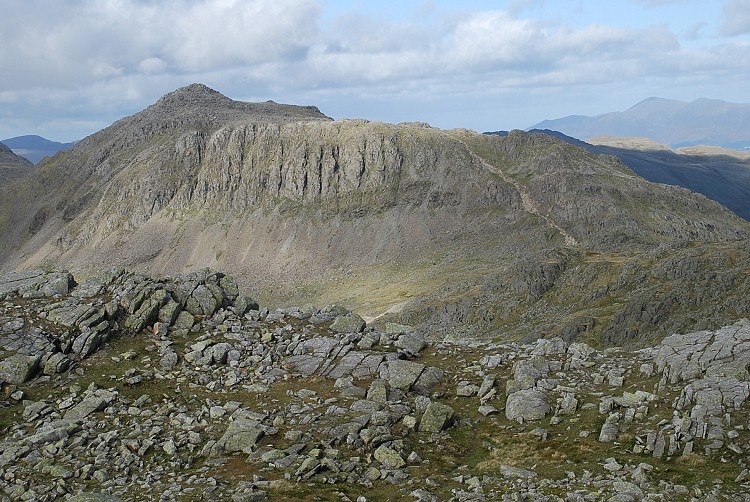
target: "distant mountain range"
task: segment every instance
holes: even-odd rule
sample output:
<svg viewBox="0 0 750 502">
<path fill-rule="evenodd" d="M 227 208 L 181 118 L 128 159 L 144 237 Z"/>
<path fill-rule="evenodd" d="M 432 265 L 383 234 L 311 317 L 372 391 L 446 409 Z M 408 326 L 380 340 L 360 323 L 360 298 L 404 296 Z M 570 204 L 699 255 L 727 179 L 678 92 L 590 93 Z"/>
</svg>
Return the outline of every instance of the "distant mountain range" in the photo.
<svg viewBox="0 0 750 502">
<path fill-rule="evenodd" d="M 15 153 L 27 159 L 34 164 L 38 163 L 45 157 L 52 156 L 60 151 L 67 150 L 73 146 L 78 142 L 63 143 L 52 141 L 37 135 L 24 135 L 0 141 L 8 147 Z"/>
<path fill-rule="evenodd" d="M 644 100 L 624 112 L 613 112 L 595 116 L 574 115 L 551 120 L 546 120 L 534 125 L 530 129 L 558 131 L 568 136 L 583 140 L 602 135 L 625 137 L 645 137 L 675 148 L 696 145 L 712 145 L 741 150 L 750 148 L 750 105 L 703 98 L 688 102 L 653 97 Z"/>
</svg>

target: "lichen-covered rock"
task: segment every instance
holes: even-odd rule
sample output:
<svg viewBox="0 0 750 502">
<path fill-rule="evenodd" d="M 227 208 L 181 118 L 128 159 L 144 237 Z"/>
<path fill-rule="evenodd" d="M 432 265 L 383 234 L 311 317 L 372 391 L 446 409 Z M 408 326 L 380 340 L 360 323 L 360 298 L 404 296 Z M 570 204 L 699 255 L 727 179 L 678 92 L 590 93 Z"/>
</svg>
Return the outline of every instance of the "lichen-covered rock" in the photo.
<svg viewBox="0 0 750 502">
<path fill-rule="evenodd" d="M 508 396 L 506 403 L 506 417 L 510 420 L 514 420 L 523 423 L 528 421 L 541 420 L 552 410 L 547 401 L 544 393 L 537 389 L 524 389 L 513 393 Z"/>
<path fill-rule="evenodd" d="M 454 415 L 454 410 L 450 406 L 434 401 L 433 401 L 427 406 L 419 424 L 419 430 L 423 432 L 440 432 L 449 426 Z"/>
<path fill-rule="evenodd" d="M 23 383 L 32 378 L 38 369 L 40 359 L 39 355 L 14 354 L 0 361 L 0 380 L 8 383 L 15 384 Z"/>
<path fill-rule="evenodd" d="M 406 391 L 416 382 L 426 365 L 420 363 L 404 360 L 392 360 L 384 362 L 380 366 L 380 378 L 386 380 L 390 387 Z"/>
<path fill-rule="evenodd" d="M 330 329 L 335 332 L 340 333 L 357 333 L 362 332 L 366 325 L 366 323 L 359 315 L 352 313 L 337 316 L 331 325 Z"/>
<path fill-rule="evenodd" d="M 65 419 L 72 420 L 80 420 L 87 417 L 93 413 L 102 410 L 116 398 L 117 394 L 114 392 L 102 389 L 100 389 L 95 391 L 90 395 L 86 397 L 79 403 L 67 411 L 65 415 Z"/>
<path fill-rule="evenodd" d="M 621 416 L 618 412 L 609 414 L 601 428 L 598 440 L 603 443 L 608 443 L 616 440 L 619 434 L 619 426 L 618 426 Z"/>
<path fill-rule="evenodd" d="M 218 444 L 224 451 L 229 453 L 236 452 L 250 453 L 265 434 L 265 429 L 259 420 L 245 413 L 239 413 L 234 416 L 234 419 L 227 428 L 223 436 L 219 439 Z"/>
<path fill-rule="evenodd" d="M 374 452 L 373 457 L 380 462 L 386 467 L 392 469 L 397 469 L 403 467 L 406 463 L 402 456 L 396 451 L 381 444 Z"/>
</svg>

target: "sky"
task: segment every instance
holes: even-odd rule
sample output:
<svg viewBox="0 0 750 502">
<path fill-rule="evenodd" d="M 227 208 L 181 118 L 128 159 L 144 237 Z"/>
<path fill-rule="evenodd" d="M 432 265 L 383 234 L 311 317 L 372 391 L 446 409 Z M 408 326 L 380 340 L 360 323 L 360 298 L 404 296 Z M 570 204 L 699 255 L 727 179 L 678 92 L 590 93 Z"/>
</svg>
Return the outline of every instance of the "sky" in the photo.
<svg viewBox="0 0 750 502">
<path fill-rule="evenodd" d="M 146 107 L 166 93 L 191 83 L 200 82 L 234 99 L 315 105 L 332 118 L 363 118 L 387 122 L 422 121 L 443 129 L 466 128 L 479 131 L 525 129 L 543 120 L 576 114 L 591 115 L 624 110 L 651 96 L 689 101 L 703 97 L 741 103 L 750 103 L 750 0 L 426 0 L 422 1 L 264 0 L 0 0 L 0 139 L 35 133 L 56 141 L 76 141 Z"/>
</svg>

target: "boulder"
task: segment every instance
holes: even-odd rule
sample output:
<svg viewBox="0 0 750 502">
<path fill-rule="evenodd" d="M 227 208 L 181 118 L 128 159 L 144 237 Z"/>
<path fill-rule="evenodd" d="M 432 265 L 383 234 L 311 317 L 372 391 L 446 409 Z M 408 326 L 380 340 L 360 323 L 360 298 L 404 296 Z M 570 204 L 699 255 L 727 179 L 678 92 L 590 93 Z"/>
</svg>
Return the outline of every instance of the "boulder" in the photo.
<svg viewBox="0 0 750 502">
<path fill-rule="evenodd" d="M 32 270 L 21 272 L 11 272 L 6 274 L 0 275 L 0 298 L 17 295 L 28 298 L 50 297 L 57 295 L 63 295 L 69 293 L 75 283 L 72 275 L 66 271 L 56 271 Z"/>
<path fill-rule="evenodd" d="M 526 389 L 515 392 L 508 396 L 506 403 L 506 417 L 510 420 L 515 420 L 521 423 L 533 420 L 541 420 L 552 410 L 546 399 L 545 394 L 541 391 L 537 389 Z"/>
<path fill-rule="evenodd" d="M 380 462 L 386 467 L 392 469 L 397 469 L 403 467 L 406 463 L 402 456 L 396 451 L 381 444 L 374 452 L 373 457 Z"/>
<path fill-rule="evenodd" d="M 85 398 L 78 404 L 67 411 L 64 418 L 68 420 L 80 420 L 98 411 L 102 410 L 112 402 L 113 402 L 117 395 L 117 393 L 101 389 L 96 391 L 91 395 Z"/>
<path fill-rule="evenodd" d="M 449 426 L 454 415 L 454 410 L 449 406 L 438 402 L 432 401 L 427 407 L 421 419 L 419 426 L 419 430 L 425 432 L 440 432 Z"/>
<path fill-rule="evenodd" d="M 245 416 L 238 416 L 228 427 L 224 434 L 218 442 L 225 452 L 236 452 L 251 453 L 253 449 L 265 433 L 264 429 L 259 421 Z"/>
<path fill-rule="evenodd" d="M 621 417 L 619 413 L 615 412 L 610 414 L 607 418 L 602 426 L 598 441 L 604 443 L 608 443 L 616 440 L 619 434 L 619 427 L 618 425 Z"/>
<path fill-rule="evenodd" d="M 52 375 L 63 372 L 69 368 L 71 361 L 66 355 L 61 352 L 58 352 L 48 357 L 47 361 L 44 364 L 43 373 L 47 375 Z"/>
<path fill-rule="evenodd" d="M 337 316 L 329 328 L 336 333 L 358 333 L 363 331 L 367 323 L 358 315 L 353 313 L 349 313 L 347 314 Z"/>
<path fill-rule="evenodd" d="M 386 380 L 389 386 L 392 388 L 408 391 L 417 380 L 424 369 L 425 365 L 415 362 L 403 360 L 393 360 L 384 362 L 380 366 L 380 378 Z"/>
<path fill-rule="evenodd" d="M 427 346 L 427 344 L 424 339 L 417 335 L 412 333 L 406 333 L 399 336 L 394 345 L 410 354 L 417 355 Z"/>
<path fill-rule="evenodd" d="M 23 354 L 13 354 L 0 362 L 0 380 L 12 384 L 18 384 L 23 383 L 31 379 L 36 373 L 38 369 L 40 360 L 40 355 L 31 356 Z"/>
</svg>

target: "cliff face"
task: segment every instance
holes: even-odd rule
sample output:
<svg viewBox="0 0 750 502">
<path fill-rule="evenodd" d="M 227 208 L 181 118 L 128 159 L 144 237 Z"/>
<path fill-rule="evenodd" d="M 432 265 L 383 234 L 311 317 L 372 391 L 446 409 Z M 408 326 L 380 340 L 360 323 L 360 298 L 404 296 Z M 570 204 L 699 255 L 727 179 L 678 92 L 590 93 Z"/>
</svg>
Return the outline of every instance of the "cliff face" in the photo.
<svg viewBox="0 0 750 502">
<path fill-rule="evenodd" d="M 738 272 L 717 288 L 707 277 L 747 266 L 748 225 L 720 206 L 686 190 L 647 183 L 613 158 L 593 155 L 544 135 L 514 132 L 505 138 L 484 136 L 465 130 L 443 131 L 416 124 L 393 125 L 364 121 L 332 121 L 312 107 L 235 102 L 203 86 L 196 85 L 173 92 L 139 114 L 125 118 L 38 167 L 35 176 L 2 202 L 0 261 L 5 270 L 55 263 L 85 273 L 118 264 L 161 273 L 178 273 L 208 266 L 226 270 L 269 299 L 317 303 L 343 300 L 370 315 L 396 315 L 446 335 L 454 331 L 519 337 L 550 333 L 594 337 L 606 342 L 633 341 L 677 327 L 702 328 L 747 314 L 739 297 L 748 280 Z M 698 264 L 672 278 L 654 275 L 652 271 L 690 258 Z M 723 302 L 728 311 L 718 314 L 697 304 L 707 299 Z M 680 294 L 666 304 L 663 295 L 672 290 Z M 688 314 L 689 308 L 707 312 L 706 318 Z M 659 304 L 657 315 L 642 313 Z"/>
</svg>

